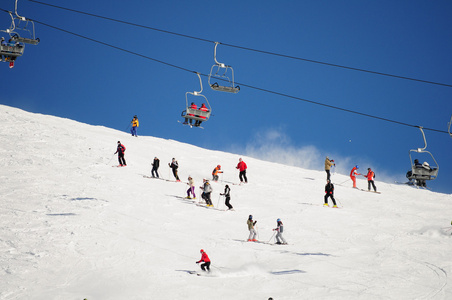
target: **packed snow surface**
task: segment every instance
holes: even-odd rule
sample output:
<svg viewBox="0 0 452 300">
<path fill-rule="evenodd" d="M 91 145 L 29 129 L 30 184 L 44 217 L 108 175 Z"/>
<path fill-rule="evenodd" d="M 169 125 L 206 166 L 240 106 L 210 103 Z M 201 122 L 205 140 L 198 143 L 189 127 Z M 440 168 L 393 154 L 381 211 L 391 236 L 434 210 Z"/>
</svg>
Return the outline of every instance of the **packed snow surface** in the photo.
<svg viewBox="0 0 452 300">
<path fill-rule="evenodd" d="M 451 214 L 452 196 L 402 185 L 379 182 L 377 173 L 376 184 L 381 194 L 352 189 L 348 176 L 339 174 L 332 176 L 339 208 L 322 207 L 326 174 L 323 170 L 307 170 L 241 156 L 248 166 L 248 184 L 239 185 L 237 165 L 240 155 L 204 149 L 175 141 L 146 136 L 133 137 L 127 133 L 56 117 L 29 113 L 15 108 L 0 106 L 0 179 L 0 299 L 9 299 L 269 299 L 452 299 Z M 217 210 L 196 205 L 200 197 L 199 187 L 219 163 L 224 171 L 219 182 L 212 182 L 212 201 Z M 152 160 L 156 155 L 160 160 L 161 178 L 174 180 L 167 165 L 174 156 L 179 163 L 180 182 L 149 178 Z M 200 249 L 204 249 L 212 261 L 211 273 L 197 276 L 188 271 L 199 271 Z M 249 233 L 246 224 L 249 214 L 255 218 L 260 241 L 269 243 L 246 242 Z M 274 245 L 273 232 L 278 217 L 284 222 L 284 236 L 289 245 Z M 125 144 L 127 167 L 117 168 L 116 145 L 118 140 Z M 224 198 L 220 196 L 226 183 L 230 185 L 234 211 L 225 211 Z M 189 174 L 195 179 L 197 200 L 185 199 Z M 357 180 L 360 188 L 367 189 L 367 183 L 363 177 Z"/>
</svg>

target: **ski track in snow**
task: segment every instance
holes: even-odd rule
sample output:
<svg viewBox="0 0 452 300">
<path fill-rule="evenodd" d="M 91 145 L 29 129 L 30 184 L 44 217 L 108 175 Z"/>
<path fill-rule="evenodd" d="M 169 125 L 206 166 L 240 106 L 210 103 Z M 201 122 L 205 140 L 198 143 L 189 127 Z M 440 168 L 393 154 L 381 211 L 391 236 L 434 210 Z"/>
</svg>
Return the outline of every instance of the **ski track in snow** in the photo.
<svg viewBox="0 0 452 300">
<path fill-rule="evenodd" d="M 248 166 L 249 183 L 238 185 L 238 155 L 204 149 L 170 140 L 142 136 L 133 139 L 129 134 L 99 126 L 92 126 L 56 117 L 28 113 L 14 108 L 0 106 L 1 179 L 0 192 L 0 299 L 213 299 L 278 299 L 452 299 L 450 246 L 452 236 L 441 228 L 450 223 L 450 206 L 452 196 L 395 184 L 378 182 L 379 195 L 352 189 L 346 175 L 334 174 L 334 181 L 347 183 L 336 185 L 335 197 L 341 209 L 323 208 L 325 172 L 291 167 L 243 157 Z M 215 209 L 196 205 L 202 197 L 199 188 L 203 178 L 209 178 L 213 167 L 221 163 L 224 172 L 219 182 L 211 182 L 213 188 L 212 199 Z M 281 218 L 285 226 L 284 236 L 289 245 L 274 245 L 273 229 L 277 218 Z M 127 168 L 111 168 L 118 160 L 114 154 L 118 139 L 126 146 Z M 246 221 L 251 213 L 256 221 L 260 243 L 245 242 L 248 236 Z M 205 249 L 212 261 L 211 274 L 204 274 L 195 262 L 200 260 L 200 248 Z M 175 182 L 167 165 L 173 156 L 179 161 L 181 182 Z M 220 197 L 226 183 L 231 186 L 231 203 L 236 211 L 225 211 L 224 197 Z M 195 179 L 197 199 L 185 199 L 188 174 Z M 160 180 L 149 179 L 153 156 L 160 157 Z M 366 181 L 358 178 L 358 187 L 367 187 Z M 194 276 L 189 271 L 201 273 Z"/>
</svg>

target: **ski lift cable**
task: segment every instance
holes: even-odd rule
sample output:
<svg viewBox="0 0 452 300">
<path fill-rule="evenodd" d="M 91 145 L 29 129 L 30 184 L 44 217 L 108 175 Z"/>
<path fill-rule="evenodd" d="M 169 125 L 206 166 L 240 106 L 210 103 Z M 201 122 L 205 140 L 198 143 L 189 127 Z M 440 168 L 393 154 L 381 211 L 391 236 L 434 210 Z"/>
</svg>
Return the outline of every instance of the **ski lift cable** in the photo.
<svg viewBox="0 0 452 300">
<path fill-rule="evenodd" d="M 448 84 L 420 79 L 404 76 L 375 71 L 342 65 L 304 58 L 268 51 L 226 43 L 220 43 L 225 46 L 226 46 L 259 53 L 281 57 L 290 59 L 303 61 L 333 67 L 340 68 L 383 76 L 424 83 L 448 87 L 452 87 L 452 84 Z M 34 0 L 27 0 L 37 4 L 45 5 L 60 9 L 69 11 L 94 17 L 104 19 L 137 27 L 148 29 L 178 36 L 211 43 L 217 43 L 214 41 L 193 36 L 147 26 L 98 15 L 77 10 L 63 7 Z"/>
<path fill-rule="evenodd" d="M 406 126 L 411 127 L 419 128 L 420 126 L 385 118 L 340 107 L 326 104 L 319 102 L 311 100 L 305 99 L 280 92 L 270 90 L 246 84 L 237 82 L 237 84 L 256 90 L 288 98 L 313 104 L 359 115 L 384 121 Z M 53 29 L 88 40 L 111 48 L 128 53 L 134 55 L 178 69 L 184 71 L 197 74 L 201 76 L 207 77 L 210 75 L 199 72 L 191 70 L 187 68 L 183 67 L 163 61 L 141 54 L 116 46 L 79 34 L 51 25 L 36 20 L 32 20 L 35 22 Z M 424 130 L 428 130 L 443 133 L 448 133 L 447 131 L 431 128 L 423 127 Z M 9 12 L 1 8 L 0 8 L 1 11 Z"/>
</svg>

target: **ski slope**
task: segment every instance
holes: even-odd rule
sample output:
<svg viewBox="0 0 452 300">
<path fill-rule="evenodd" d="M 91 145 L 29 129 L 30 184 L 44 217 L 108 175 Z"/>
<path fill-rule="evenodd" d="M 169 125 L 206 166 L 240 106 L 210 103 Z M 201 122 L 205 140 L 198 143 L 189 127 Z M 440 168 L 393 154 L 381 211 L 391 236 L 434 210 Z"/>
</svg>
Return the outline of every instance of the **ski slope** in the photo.
<svg viewBox="0 0 452 300">
<path fill-rule="evenodd" d="M 212 202 L 217 207 L 225 210 L 224 199 L 219 196 L 227 182 L 238 183 L 238 172 L 235 168 L 240 155 L 204 149 L 175 141 L 145 136 L 133 137 L 129 134 L 99 126 L 93 126 L 57 117 L 29 113 L 12 107 L 0 106 L 1 179 L 0 196 L 0 299 L 269 299 L 452 299 L 452 268 L 450 227 L 452 196 L 395 184 L 376 182 L 380 194 L 351 189 L 351 181 L 336 186 L 335 193 L 340 209 L 322 207 L 326 174 L 323 170 L 309 170 L 243 157 L 248 166 L 248 185 L 231 185 L 231 203 L 236 211 L 223 211 L 201 207 L 184 198 L 189 174 L 193 177 L 197 186 L 201 186 L 203 177 L 210 179 L 213 168 L 219 163 L 222 167 L 221 182 L 213 182 Z M 284 236 L 290 245 L 274 245 L 246 242 L 248 235 L 246 220 L 251 213 L 256 221 L 260 241 L 271 242 L 277 218 L 281 218 L 285 226 Z M 154 156 L 160 159 L 160 176 L 171 180 L 168 164 L 174 156 L 179 162 L 180 183 L 148 178 Z M 187 272 L 199 270 L 200 249 L 204 249 L 212 260 L 211 273 L 206 276 L 197 276 Z M 116 144 L 119 139 L 126 147 L 125 158 L 129 166 L 117 169 Z M 334 174 L 333 184 L 347 181 L 346 175 Z M 360 188 L 368 188 L 363 177 L 357 181 Z"/>
</svg>

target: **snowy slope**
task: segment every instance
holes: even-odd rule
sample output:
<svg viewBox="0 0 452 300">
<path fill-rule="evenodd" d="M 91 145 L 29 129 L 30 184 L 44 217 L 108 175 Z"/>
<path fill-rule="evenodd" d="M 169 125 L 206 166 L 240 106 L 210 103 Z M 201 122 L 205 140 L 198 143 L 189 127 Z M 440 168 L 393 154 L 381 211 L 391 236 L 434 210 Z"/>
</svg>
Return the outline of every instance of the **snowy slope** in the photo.
<svg viewBox="0 0 452 300">
<path fill-rule="evenodd" d="M 452 299 L 452 270 L 450 225 L 452 196 L 406 186 L 375 182 L 382 195 L 352 189 L 350 181 L 336 187 L 336 196 L 341 209 L 322 208 L 325 179 L 325 171 L 308 170 L 242 157 L 248 166 L 248 185 L 232 185 L 232 203 L 237 211 L 222 211 L 204 208 L 184 199 L 187 184 L 147 178 L 154 155 L 161 160 L 160 175 L 166 179 L 171 178 L 167 164 L 174 156 L 178 161 L 183 182 L 191 174 L 198 187 L 218 163 L 222 165 L 224 182 L 213 183 L 213 204 L 225 208 L 219 198 L 226 182 L 238 183 L 237 155 L 204 149 L 170 140 L 141 136 L 137 138 L 108 128 L 88 125 L 61 118 L 30 113 L 0 105 L 1 180 L 0 196 L 0 299 L 269 299 L 437 299 Z M 251 213 L 257 221 L 259 239 L 266 242 L 271 240 L 277 217 L 281 218 L 285 226 L 284 236 L 290 244 L 284 246 L 244 242 L 248 235 L 246 220 Z M 200 269 L 195 263 L 202 247 L 212 259 L 212 273 L 208 276 L 195 276 L 186 271 Z M 116 144 L 119 139 L 126 147 L 127 168 L 116 168 Z M 347 181 L 347 176 L 335 174 L 332 181 L 337 184 Z M 358 186 L 367 188 L 364 178 L 358 180 Z"/>
</svg>

